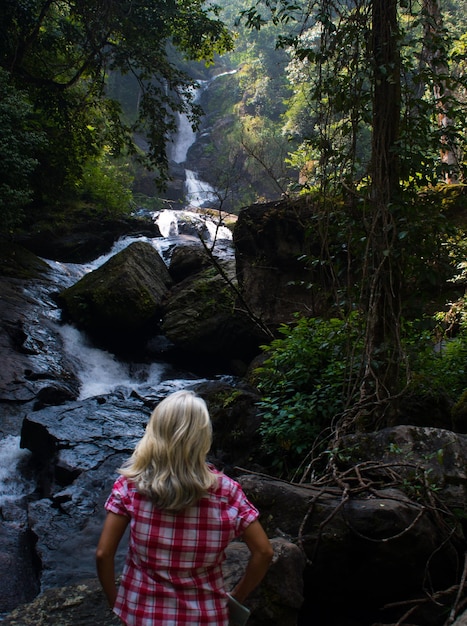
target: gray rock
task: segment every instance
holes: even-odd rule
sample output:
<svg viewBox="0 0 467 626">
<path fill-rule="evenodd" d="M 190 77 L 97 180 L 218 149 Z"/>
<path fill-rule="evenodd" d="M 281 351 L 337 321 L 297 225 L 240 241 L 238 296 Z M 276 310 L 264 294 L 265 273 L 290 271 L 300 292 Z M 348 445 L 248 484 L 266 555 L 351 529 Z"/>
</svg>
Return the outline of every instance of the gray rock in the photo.
<svg viewBox="0 0 467 626">
<path fill-rule="evenodd" d="M 255 326 L 245 313 L 236 307 L 236 293 L 216 268 L 211 267 L 188 277 L 172 288 L 166 302 L 162 325 L 162 329 L 170 341 L 180 350 L 191 355 L 197 355 L 204 358 L 209 357 L 226 362 L 235 358 L 250 360 L 258 351 L 258 344 L 266 338 L 260 335 Z M 226 276 L 236 285 L 234 262 L 223 261 L 219 263 L 223 268 Z"/>
<path fill-rule="evenodd" d="M 28 402 L 39 398 L 43 404 L 56 404 L 78 397 L 79 385 L 74 365 L 64 353 L 63 342 L 57 326 L 44 311 L 58 309 L 50 295 L 51 288 L 45 275 L 41 280 L 44 284 L 44 290 L 37 289 L 34 296 L 24 281 L 8 278 L 0 278 L 0 358 L 2 365 L 0 369 L 0 401 L 15 402 Z"/>
<path fill-rule="evenodd" d="M 159 254 L 149 243 L 135 242 L 109 259 L 105 264 L 86 275 L 74 285 L 61 292 L 59 299 L 67 313 L 76 324 L 101 340 L 117 346 L 122 343 L 131 343 L 134 338 L 149 333 L 155 334 L 162 309 L 162 303 L 172 282 L 166 266 Z"/>
<path fill-rule="evenodd" d="M 104 502 L 117 475 L 116 470 L 131 453 L 143 433 L 150 411 L 141 400 L 134 398 L 126 399 L 116 395 L 85 400 L 58 407 L 51 407 L 30 413 L 24 420 L 21 436 L 21 446 L 32 450 L 38 473 L 38 492 L 42 497 L 30 503 L 28 511 L 30 527 L 37 537 L 35 549 L 42 563 L 41 583 L 43 588 L 69 583 L 94 575 L 94 551 L 104 517 Z M 78 560 L 73 556 L 79 553 Z"/>
</svg>

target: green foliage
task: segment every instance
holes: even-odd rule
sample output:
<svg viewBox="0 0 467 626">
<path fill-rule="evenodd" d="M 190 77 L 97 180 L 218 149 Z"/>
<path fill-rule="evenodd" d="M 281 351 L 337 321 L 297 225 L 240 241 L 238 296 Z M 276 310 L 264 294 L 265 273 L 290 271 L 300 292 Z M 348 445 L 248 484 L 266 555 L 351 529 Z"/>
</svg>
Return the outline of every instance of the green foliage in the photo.
<svg viewBox="0 0 467 626">
<path fill-rule="evenodd" d="M 175 128 L 175 112 L 184 110 L 194 116 L 199 112 L 189 93 L 193 80 L 176 65 L 181 54 L 186 58 L 212 62 L 214 55 L 232 48 L 232 38 L 218 17 L 219 8 L 202 0 L 188 0 L 176 3 L 168 3 L 145 0 L 141 2 L 101 2 L 97 0 L 65 0 L 61 2 L 4 0 L 0 20 L 3 35 L 0 44 L 0 66 L 9 71 L 14 85 L 22 92 L 34 111 L 36 126 L 46 133 L 48 142 L 34 154 L 39 164 L 34 184 L 35 200 L 49 204 L 61 194 L 74 191 L 89 160 L 98 157 L 104 147 L 110 147 L 114 154 L 134 154 L 156 172 L 156 179 L 161 185 L 167 178 L 168 163 L 165 148 L 166 137 Z M 131 76 L 139 98 L 130 115 L 124 117 L 107 87 L 109 75 Z M 135 147 L 134 134 L 138 132 L 146 135 L 149 146 L 144 154 Z"/>
<path fill-rule="evenodd" d="M 463 393 L 467 388 L 467 323 L 465 319 L 460 324 L 459 332 L 452 338 L 441 335 L 434 339 L 437 335 L 432 331 L 426 330 L 417 332 L 417 324 L 410 325 L 412 330 L 406 333 L 406 340 L 411 346 L 411 368 L 413 372 L 411 385 L 412 389 L 431 392 L 436 391 L 446 393 L 453 402 L 458 401 Z M 440 329 L 439 324 L 435 329 Z"/>
<path fill-rule="evenodd" d="M 353 396 L 359 357 L 362 345 L 358 320 L 353 316 L 347 321 L 333 319 L 327 320 L 298 317 L 295 326 L 283 325 L 280 329 L 281 337 L 264 347 L 267 357 L 263 365 L 255 371 L 258 387 L 263 395 L 259 405 L 262 415 L 261 430 L 266 451 L 271 454 L 273 466 L 282 471 L 290 471 L 301 461 L 317 437 L 330 429 L 333 421 L 344 409 Z M 349 349 L 355 353 L 356 362 L 349 358 Z"/>
<path fill-rule="evenodd" d="M 112 160 L 104 152 L 104 157 L 90 161 L 84 166 L 82 176 L 77 186 L 82 199 L 105 211 L 108 215 L 115 216 L 128 214 L 132 207 L 133 196 L 131 190 L 132 179 L 128 164 L 118 164 Z"/>
<path fill-rule="evenodd" d="M 19 91 L 11 84 L 9 74 L 0 68 L 0 161 L 1 165 L 0 184 L 0 231 L 6 232 L 18 225 L 22 219 L 24 207 L 30 202 L 32 195 L 32 190 L 30 178 L 37 165 L 37 161 L 33 156 L 36 149 L 41 145 L 43 138 L 40 132 L 35 129 L 32 117 L 32 109 L 24 92 Z"/>
</svg>

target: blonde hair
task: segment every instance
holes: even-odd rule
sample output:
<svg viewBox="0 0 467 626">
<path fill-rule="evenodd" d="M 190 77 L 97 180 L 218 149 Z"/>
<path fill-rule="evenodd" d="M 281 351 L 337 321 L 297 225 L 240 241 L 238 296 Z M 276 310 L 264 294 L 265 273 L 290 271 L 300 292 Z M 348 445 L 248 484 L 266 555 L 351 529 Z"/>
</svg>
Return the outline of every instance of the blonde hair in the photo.
<svg viewBox="0 0 467 626">
<path fill-rule="evenodd" d="M 206 463 L 206 457 L 212 442 L 212 426 L 208 410 L 204 400 L 191 391 L 184 390 L 173 393 L 160 402 L 154 410 L 146 427 L 145 433 L 137 445 L 132 455 L 119 471 L 135 483 L 139 491 L 149 496 L 159 508 L 174 511 L 179 511 L 197 502 L 217 481 L 216 475 L 211 471 Z"/>
</svg>

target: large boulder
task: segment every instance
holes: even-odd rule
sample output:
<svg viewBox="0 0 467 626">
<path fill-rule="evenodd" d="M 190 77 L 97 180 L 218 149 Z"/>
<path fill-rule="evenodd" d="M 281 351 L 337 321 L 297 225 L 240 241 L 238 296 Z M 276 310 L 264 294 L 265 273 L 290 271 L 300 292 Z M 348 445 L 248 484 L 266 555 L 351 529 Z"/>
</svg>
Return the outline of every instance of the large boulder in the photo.
<svg viewBox="0 0 467 626">
<path fill-rule="evenodd" d="M 184 356 L 200 363 L 204 362 L 214 369 L 219 364 L 228 364 L 235 360 L 249 361 L 257 354 L 259 342 L 266 340 L 247 314 L 236 306 L 236 294 L 235 263 L 230 261 L 219 261 L 220 273 L 217 267 L 209 267 L 186 278 L 172 288 L 167 298 L 162 324 L 162 330 L 167 337 Z"/>
<path fill-rule="evenodd" d="M 244 298 L 255 315 L 265 323 L 273 327 L 285 322 L 292 321 L 296 312 L 305 312 L 309 315 L 320 316 L 329 309 L 329 300 L 325 293 L 330 284 L 330 277 L 322 260 L 322 249 L 316 235 L 309 226 L 313 223 L 314 208 L 307 196 L 298 200 L 254 205 L 245 208 L 240 212 L 233 234 L 236 257 L 238 283 Z"/>
<path fill-rule="evenodd" d="M 408 608 L 414 608 L 410 623 L 422 626 L 443 625 L 446 611 L 455 601 L 456 587 L 462 576 L 465 541 L 461 525 L 455 515 L 436 501 L 417 499 L 417 484 L 404 484 L 412 496 L 393 486 L 374 486 L 362 470 L 339 480 L 305 485 L 291 484 L 263 476 L 247 475 L 239 479 L 248 495 L 261 511 L 263 524 L 270 536 L 282 536 L 301 546 L 308 560 L 305 572 L 305 601 L 301 615 L 313 616 L 313 622 L 319 625 L 356 624 L 362 626 L 377 621 L 398 620 Z M 431 594 L 439 594 L 439 603 L 426 603 L 427 588 Z"/>
<path fill-rule="evenodd" d="M 162 303 L 172 282 L 166 266 L 159 254 L 149 243 L 135 242 L 111 258 L 104 264 L 84 277 L 73 286 L 61 292 L 59 299 L 67 314 L 77 325 L 102 341 L 118 348 L 119 344 L 130 344 L 136 339 L 155 333 L 162 310 Z"/>
<path fill-rule="evenodd" d="M 94 551 L 104 517 L 103 504 L 116 477 L 116 470 L 131 453 L 144 431 L 150 410 L 140 398 L 125 399 L 119 393 L 48 408 L 29 413 L 23 422 L 21 434 L 21 446 L 30 450 L 35 468 L 37 484 L 37 496 L 28 506 L 29 526 L 37 538 L 35 550 L 41 562 L 41 583 L 43 588 L 71 583 L 82 578 L 93 576 L 95 571 Z"/>
</svg>

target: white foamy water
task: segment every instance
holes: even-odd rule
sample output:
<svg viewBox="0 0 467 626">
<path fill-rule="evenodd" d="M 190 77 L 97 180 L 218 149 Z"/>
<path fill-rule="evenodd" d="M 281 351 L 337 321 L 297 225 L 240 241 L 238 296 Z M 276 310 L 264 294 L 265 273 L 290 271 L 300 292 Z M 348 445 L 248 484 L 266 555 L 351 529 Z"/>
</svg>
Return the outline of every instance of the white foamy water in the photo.
<svg viewBox="0 0 467 626">
<path fill-rule="evenodd" d="M 154 214 L 154 220 L 158 226 L 163 237 L 174 237 L 178 235 L 178 218 L 174 210 L 164 210 Z"/>
<path fill-rule="evenodd" d="M 158 225 L 163 237 L 175 237 L 187 230 L 197 231 L 205 240 L 205 232 L 209 232 L 209 237 L 211 241 L 222 239 L 232 240 L 232 232 L 226 227 L 221 224 L 214 218 L 204 214 L 186 210 L 166 210 L 154 213 L 154 220 Z"/>
<path fill-rule="evenodd" d="M 214 188 L 209 183 L 200 180 L 196 172 L 189 170 L 185 171 L 186 178 L 185 182 L 186 192 L 186 200 L 189 206 L 197 207 L 216 206 L 219 202 L 218 196 Z"/>
<path fill-rule="evenodd" d="M 8 435 L 0 441 L 0 457 L 1 461 L 0 468 L 0 507 L 8 501 L 16 500 L 30 493 L 34 488 L 34 484 L 26 480 L 19 469 L 19 465 L 23 462 L 28 459 L 31 454 L 30 450 L 20 449 L 20 436 Z"/>
<path fill-rule="evenodd" d="M 140 386 L 156 386 L 160 383 L 167 366 L 159 363 L 145 364 L 130 364 L 119 361 L 110 353 L 94 347 L 87 342 L 84 334 L 71 325 L 64 325 L 60 329 L 66 351 L 75 362 L 81 384 L 79 400 L 110 393 L 118 389 L 125 390 L 129 393 Z"/>
</svg>

